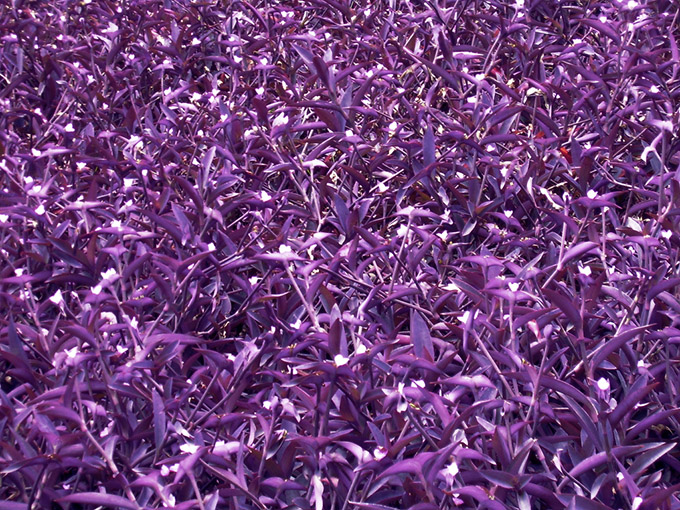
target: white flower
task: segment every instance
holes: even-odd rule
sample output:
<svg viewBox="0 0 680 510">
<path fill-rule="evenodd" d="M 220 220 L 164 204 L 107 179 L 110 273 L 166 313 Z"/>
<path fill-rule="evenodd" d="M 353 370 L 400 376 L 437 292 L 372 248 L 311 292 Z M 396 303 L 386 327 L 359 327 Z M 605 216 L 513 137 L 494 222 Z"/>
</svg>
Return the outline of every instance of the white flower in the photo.
<svg viewBox="0 0 680 510">
<path fill-rule="evenodd" d="M 442 395 L 444 396 L 442 397 L 451 402 L 455 402 L 456 393 L 454 391 L 450 391 Z"/>
<path fill-rule="evenodd" d="M 253 276 L 248 279 L 248 280 L 250 284 L 254 286 L 257 285 L 260 279 L 256 276 Z"/>
<path fill-rule="evenodd" d="M 104 272 L 101 273 L 101 277 L 103 281 L 109 281 L 113 280 L 118 276 L 117 272 L 114 268 L 110 268 Z"/>
<path fill-rule="evenodd" d="M 191 45 L 197 45 L 201 44 L 201 41 L 197 38 L 194 37 L 191 42 Z"/>
<path fill-rule="evenodd" d="M 99 434 L 102 438 L 107 436 L 113 431 L 114 425 L 115 425 L 113 421 L 110 421 L 106 427 Z"/>
<path fill-rule="evenodd" d="M 64 301 L 62 293 L 60 289 L 58 289 L 49 299 L 50 301 L 56 305 L 60 305 L 64 303 Z"/>
<path fill-rule="evenodd" d="M 590 266 L 583 266 L 579 265 L 578 269 L 580 274 L 582 274 L 586 276 L 590 276 L 592 273 L 592 268 L 591 270 Z"/>
<path fill-rule="evenodd" d="M 170 470 L 168 466 L 166 465 L 162 465 L 160 471 L 161 475 L 165 477 L 169 475 L 170 474 Z"/>
<path fill-rule="evenodd" d="M 100 314 L 101 318 L 106 320 L 110 323 L 114 324 L 117 323 L 117 318 L 115 314 L 111 312 L 105 311 Z"/>
<path fill-rule="evenodd" d="M 610 384 L 608 380 L 606 378 L 602 377 L 597 382 L 598 389 L 602 391 L 606 391 L 610 389 Z"/>
<path fill-rule="evenodd" d="M 16 268 L 15 271 L 15 276 L 17 277 L 21 277 L 25 273 L 25 269 L 21 268 Z"/>
<path fill-rule="evenodd" d="M 341 354 L 337 354 L 334 358 L 334 362 L 337 367 L 342 366 L 348 364 L 349 360 L 350 359 L 346 357 Z"/>
<path fill-rule="evenodd" d="M 71 133 L 75 131 L 75 129 L 72 123 L 69 122 L 64 128 L 64 131 Z"/>
<path fill-rule="evenodd" d="M 280 126 L 287 125 L 289 121 L 289 117 L 284 113 L 282 112 L 274 119 L 272 123 L 272 127 L 276 127 Z"/>
<path fill-rule="evenodd" d="M 672 231 L 668 230 L 662 230 L 661 232 L 661 236 L 666 239 L 670 239 L 671 238 L 673 234 Z"/>
<path fill-rule="evenodd" d="M 293 250 L 287 245 L 283 244 L 279 246 L 279 253 L 285 254 L 288 253 L 292 253 Z"/>
<path fill-rule="evenodd" d="M 426 385 L 424 381 L 422 380 L 416 380 L 411 382 L 411 387 L 424 388 L 425 388 Z"/>
<path fill-rule="evenodd" d="M 454 461 L 446 467 L 446 474 L 452 477 L 454 477 L 458 474 L 459 470 L 459 468 L 456 462 Z"/>
<path fill-rule="evenodd" d="M 265 91 L 264 87 L 258 87 L 256 90 L 257 95 L 262 95 L 266 92 Z"/>
<path fill-rule="evenodd" d="M 298 329 L 301 327 L 302 323 L 303 322 L 299 319 L 292 323 L 290 323 L 290 325 L 292 329 Z"/>
<path fill-rule="evenodd" d="M 368 349 L 367 348 L 364 344 L 359 344 L 359 345 L 356 350 L 356 354 L 360 354 L 359 355 L 366 353 Z"/>
<path fill-rule="evenodd" d="M 638 6 L 638 2 L 635 0 L 629 0 L 627 4 L 627 8 L 630 10 L 633 10 Z"/>
<path fill-rule="evenodd" d="M 226 442 L 221 440 L 217 440 L 213 448 L 213 453 L 217 455 L 227 456 L 232 454 L 238 452 L 241 444 L 236 441 L 232 441 Z"/>
<path fill-rule="evenodd" d="M 511 218 L 513 215 L 513 211 L 511 210 L 506 210 L 505 209 L 504 214 L 506 217 L 507 218 Z"/>
<path fill-rule="evenodd" d="M 632 504 L 632 510 L 638 510 L 641 505 L 643 501 L 643 498 L 639 496 L 636 496 L 633 501 Z"/>
<path fill-rule="evenodd" d="M 199 101 L 202 97 L 202 95 L 198 92 L 194 92 L 191 97 L 191 100 L 195 102 Z"/>
<path fill-rule="evenodd" d="M 101 293 L 102 289 L 102 288 L 101 284 L 98 284 L 91 288 L 91 292 L 95 295 L 99 295 Z"/>
<path fill-rule="evenodd" d="M 273 197 L 266 192 L 264 190 L 260 192 L 260 197 L 261 201 L 266 202 L 271 200 L 272 198 Z"/>
<path fill-rule="evenodd" d="M 199 448 L 199 446 L 191 443 L 186 443 L 180 446 L 180 451 L 184 452 L 182 453 L 187 453 L 192 454 L 197 452 Z"/>
<path fill-rule="evenodd" d="M 387 454 L 387 450 L 385 447 L 380 446 L 376 448 L 375 448 L 373 452 L 373 455 L 376 461 L 379 461 L 383 459 Z"/>
<path fill-rule="evenodd" d="M 598 193 L 594 190 L 590 189 L 592 190 L 588 190 L 587 194 L 587 198 L 592 199 L 594 199 L 598 197 Z"/>
<path fill-rule="evenodd" d="M 509 289 L 513 292 L 519 291 L 518 290 L 521 284 L 518 282 L 509 282 L 508 285 Z"/>
<path fill-rule="evenodd" d="M 461 289 L 454 283 L 448 283 L 442 287 L 443 290 L 450 291 L 458 291 Z"/>
<path fill-rule="evenodd" d="M 0 222 L 2 222 L 3 223 L 8 221 L 9 217 L 9 215 L 4 214 L 0 214 Z"/>
<path fill-rule="evenodd" d="M 392 121 L 389 125 L 388 127 L 388 131 L 390 135 L 394 135 L 395 134 L 398 127 L 398 125 L 396 121 Z"/>
<path fill-rule="evenodd" d="M 651 93 L 655 94 L 659 92 L 659 88 L 655 85 L 652 85 L 649 90 Z"/>
<path fill-rule="evenodd" d="M 407 235 L 408 231 L 409 230 L 407 225 L 403 224 L 398 228 L 397 232 L 397 236 L 400 237 L 404 237 Z"/>
<path fill-rule="evenodd" d="M 76 346 L 71 349 L 68 349 L 64 351 L 69 359 L 75 359 L 79 352 L 78 347 L 79 346 Z"/>
<path fill-rule="evenodd" d="M 45 209 L 43 205 L 41 204 L 36 208 L 35 212 L 39 215 L 41 215 L 45 214 Z"/>
<path fill-rule="evenodd" d="M 349 137 L 354 136 L 354 132 L 350 129 L 349 129 L 345 131 L 345 136 Z"/>
</svg>

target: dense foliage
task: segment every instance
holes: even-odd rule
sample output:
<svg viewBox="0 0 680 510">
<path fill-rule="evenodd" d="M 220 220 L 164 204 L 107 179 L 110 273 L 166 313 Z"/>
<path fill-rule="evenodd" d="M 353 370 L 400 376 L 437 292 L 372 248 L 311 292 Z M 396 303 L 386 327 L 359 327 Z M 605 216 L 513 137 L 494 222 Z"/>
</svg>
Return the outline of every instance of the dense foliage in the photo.
<svg viewBox="0 0 680 510">
<path fill-rule="evenodd" d="M 334 509 L 680 509 L 675 493 L 680 489 L 680 300 L 680 138 L 680 10 L 677 0 L 515 0 L 291 0 L 215 1 L 163 0 L 8 0 L 0 4 L 0 483 L 0 510 L 62 508 Z"/>
</svg>

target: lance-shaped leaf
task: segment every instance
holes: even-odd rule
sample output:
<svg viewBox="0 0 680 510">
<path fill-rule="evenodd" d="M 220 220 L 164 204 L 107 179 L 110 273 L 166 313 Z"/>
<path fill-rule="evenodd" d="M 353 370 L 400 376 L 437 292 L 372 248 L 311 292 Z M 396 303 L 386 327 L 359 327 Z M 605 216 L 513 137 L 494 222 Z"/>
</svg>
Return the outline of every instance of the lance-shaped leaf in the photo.
<svg viewBox="0 0 680 510">
<path fill-rule="evenodd" d="M 424 163 L 426 167 L 430 165 L 436 161 L 435 144 L 435 139 L 431 123 L 427 125 L 423 141 L 423 157 Z"/>
<path fill-rule="evenodd" d="M 163 399 L 155 389 L 152 389 L 152 403 L 154 419 L 154 436 L 156 448 L 161 448 L 165 434 L 166 424 L 166 418 Z"/>
<path fill-rule="evenodd" d="M 95 492 L 82 492 L 80 493 L 71 494 L 57 499 L 57 502 L 72 503 L 77 503 L 81 504 L 102 506 L 112 508 L 122 508 L 134 510 L 138 510 L 140 507 L 135 503 L 125 498 L 110 494 Z"/>
<path fill-rule="evenodd" d="M 652 464 L 675 448 L 679 443 L 661 443 L 654 445 L 647 445 L 649 449 L 648 449 L 637 457 L 633 463 L 628 469 L 628 473 L 631 475 L 636 475 L 641 474 Z"/>
<path fill-rule="evenodd" d="M 583 497 L 584 496 L 570 494 L 568 495 L 557 494 L 557 497 L 560 501 L 567 509 L 572 510 L 611 510 L 610 507 L 598 501 Z"/>
<path fill-rule="evenodd" d="M 566 264 L 572 260 L 580 258 L 583 255 L 598 249 L 598 244 L 590 241 L 586 241 L 573 246 L 565 252 L 560 262 L 560 267 L 564 267 Z"/>
<path fill-rule="evenodd" d="M 434 360 L 434 350 L 431 336 L 429 328 L 427 324 L 418 311 L 411 309 L 411 341 L 414 347 L 414 352 L 416 356 L 422 358 L 427 353 L 430 360 Z"/>
<path fill-rule="evenodd" d="M 622 347 L 627 342 L 650 328 L 650 325 L 631 328 L 610 339 L 604 341 L 601 345 L 595 352 L 592 358 L 591 362 L 593 369 L 596 369 L 609 355 Z"/>
</svg>

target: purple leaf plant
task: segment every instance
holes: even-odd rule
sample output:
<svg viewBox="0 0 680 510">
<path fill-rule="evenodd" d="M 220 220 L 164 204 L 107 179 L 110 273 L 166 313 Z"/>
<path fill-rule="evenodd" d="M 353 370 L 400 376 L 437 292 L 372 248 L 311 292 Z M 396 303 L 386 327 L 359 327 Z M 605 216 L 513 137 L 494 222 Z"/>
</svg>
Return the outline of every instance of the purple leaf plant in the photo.
<svg viewBox="0 0 680 510">
<path fill-rule="evenodd" d="M 247 1 L 185 0 L 11 0 L 0 9 L 0 509 L 288 509 L 317 510 L 586 509 L 667 510 L 680 508 L 680 299 L 680 7 L 677 0 L 259 0 Z"/>
</svg>

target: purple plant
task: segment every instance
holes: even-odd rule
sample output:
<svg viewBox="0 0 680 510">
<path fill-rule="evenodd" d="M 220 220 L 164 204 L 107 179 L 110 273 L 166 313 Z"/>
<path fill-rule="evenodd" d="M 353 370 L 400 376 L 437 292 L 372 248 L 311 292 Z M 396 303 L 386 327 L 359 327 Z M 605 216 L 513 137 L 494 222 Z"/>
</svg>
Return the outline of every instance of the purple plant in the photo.
<svg viewBox="0 0 680 510">
<path fill-rule="evenodd" d="M 678 219 L 680 208 L 680 10 L 676 0 L 584 1 L 380 0 L 368 3 L 345 0 L 225 2 L 180 0 L 14 1 L 0 5 L 0 373 L 0 510 L 124 508 L 362 510 L 403 509 L 670 509 L 680 507 L 679 392 L 680 288 Z"/>
</svg>

